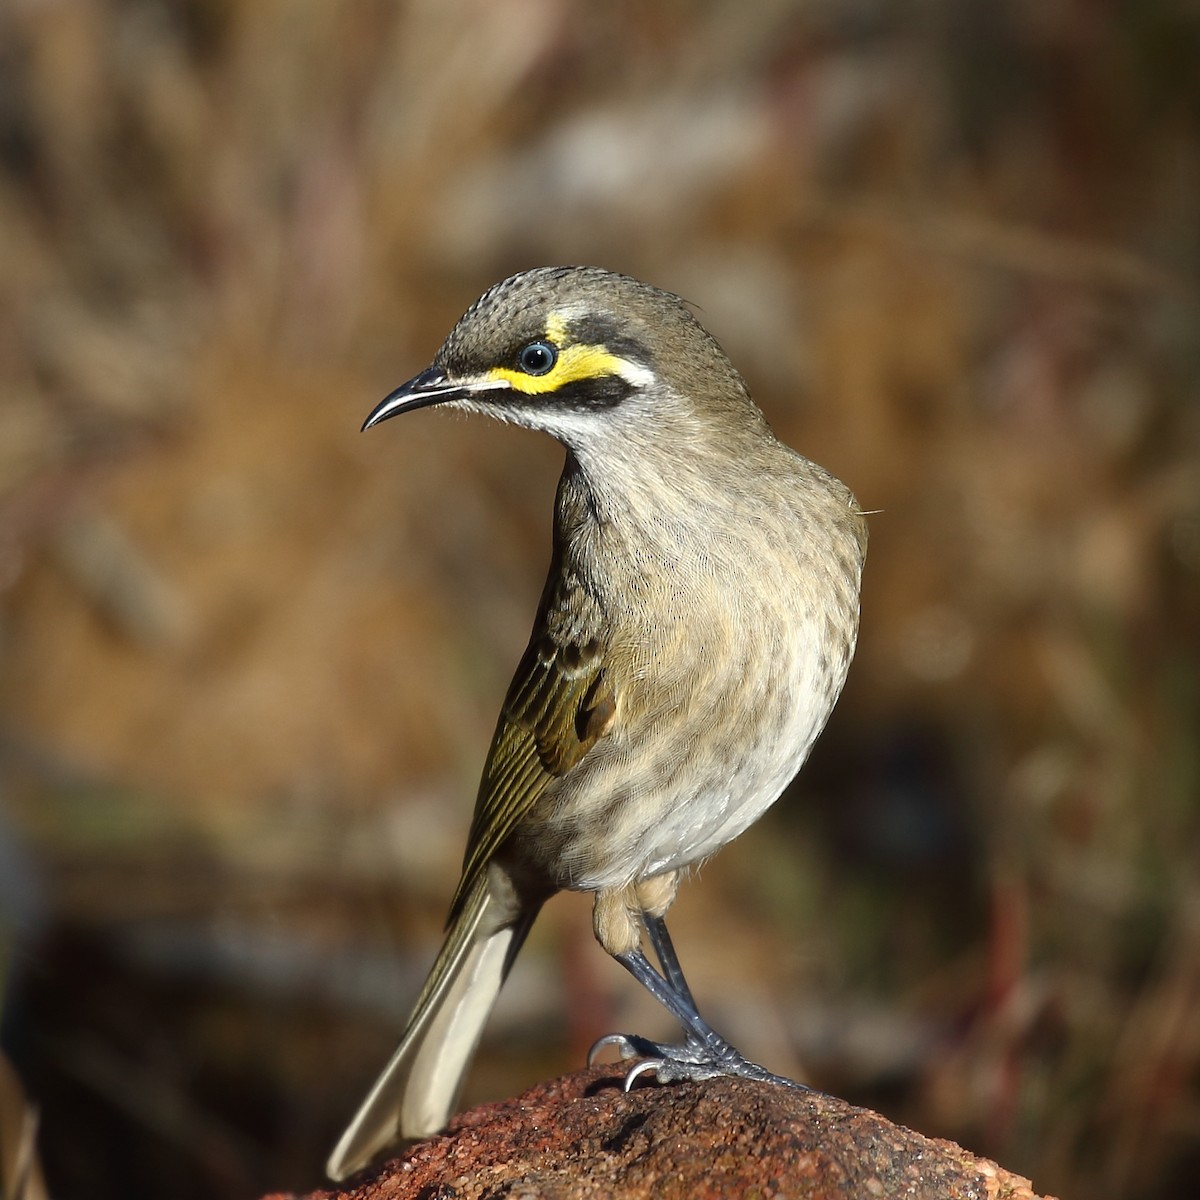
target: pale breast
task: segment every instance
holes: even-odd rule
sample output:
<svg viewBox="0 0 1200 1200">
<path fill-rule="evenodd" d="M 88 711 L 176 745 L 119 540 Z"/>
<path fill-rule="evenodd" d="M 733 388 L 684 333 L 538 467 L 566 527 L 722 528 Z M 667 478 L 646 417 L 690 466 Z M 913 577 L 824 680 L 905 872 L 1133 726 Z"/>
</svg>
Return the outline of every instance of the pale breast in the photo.
<svg viewBox="0 0 1200 1200">
<path fill-rule="evenodd" d="M 861 554 L 851 540 L 832 529 L 813 532 L 794 523 L 782 529 L 754 530 L 707 548 L 700 570 L 660 562 L 661 580 L 650 580 L 624 651 L 638 662 L 618 703 L 618 720 L 612 736 L 594 749 L 538 812 L 548 844 L 556 846 L 554 869 L 559 886 L 582 890 L 614 887 L 703 860 L 740 834 L 772 804 L 799 770 L 828 717 L 844 682 L 856 635 Z"/>
</svg>

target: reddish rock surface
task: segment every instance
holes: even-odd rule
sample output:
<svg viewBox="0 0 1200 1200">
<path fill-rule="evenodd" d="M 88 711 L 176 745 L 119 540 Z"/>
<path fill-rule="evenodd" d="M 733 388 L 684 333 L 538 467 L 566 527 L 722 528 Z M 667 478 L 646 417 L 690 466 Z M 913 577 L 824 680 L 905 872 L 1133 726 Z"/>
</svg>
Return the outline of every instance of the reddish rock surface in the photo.
<svg viewBox="0 0 1200 1200">
<path fill-rule="evenodd" d="M 627 1094 L 621 1090 L 619 1068 L 606 1064 L 536 1086 L 518 1097 L 460 1114 L 445 1134 L 414 1145 L 374 1174 L 363 1174 L 341 1191 L 317 1191 L 306 1200 L 345 1196 L 354 1200 L 576 1200 L 603 1197 L 703 1200 L 707 1197 L 803 1200 L 900 1197 L 915 1200 L 1037 1200 L 1029 1182 L 946 1141 L 930 1139 L 832 1097 L 734 1079 L 661 1087 L 643 1083 Z"/>
</svg>

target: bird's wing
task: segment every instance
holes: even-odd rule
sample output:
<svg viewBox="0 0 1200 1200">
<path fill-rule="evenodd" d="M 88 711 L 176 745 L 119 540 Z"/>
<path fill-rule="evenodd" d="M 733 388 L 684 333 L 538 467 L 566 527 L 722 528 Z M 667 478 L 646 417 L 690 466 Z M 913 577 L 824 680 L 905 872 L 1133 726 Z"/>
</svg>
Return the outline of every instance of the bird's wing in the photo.
<svg viewBox="0 0 1200 1200">
<path fill-rule="evenodd" d="M 452 919 L 487 862 L 551 782 L 569 772 L 610 728 L 616 713 L 616 696 L 604 669 L 604 613 L 575 574 L 569 570 L 552 569 L 528 648 L 519 665 L 504 703 L 483 774 L 460 881 L 451 910 Z"/>
</svg>

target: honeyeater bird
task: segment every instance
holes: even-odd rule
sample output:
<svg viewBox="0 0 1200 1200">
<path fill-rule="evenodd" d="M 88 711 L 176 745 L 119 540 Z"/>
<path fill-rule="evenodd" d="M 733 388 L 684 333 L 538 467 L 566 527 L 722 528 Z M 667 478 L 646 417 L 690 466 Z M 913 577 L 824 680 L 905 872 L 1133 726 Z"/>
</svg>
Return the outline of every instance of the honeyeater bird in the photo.
<svg viewBox="0 0 1200 1200">
<path fill-rule="evenodd" d="M 426 369 L 382 400 L 363 429 L 410 410 L 437 405 L 481 414 L 551 434 L 567 448 L 555 504 L 551 564 L 531 636 L 502 707 L 483 774 L 445 940 L 396 1051 L 327 1161 L 332 1178 L 345 1178 L 394 1140 L 423 1137 L 444 1127 L 498 991 L 543 902 L 562 888 L 594 894 L 594 935 L 682 1024 L 683 1042 L 663 1045 L 632 1035 L 610 1035 L 624 1057 L 641 1059 L 625 1082 L 649 1070 L 665 1083 L 729 1074 L 779 1079 L 744 1058 L 701 1018 L 663 923 L 683 872 L 712 855 L 761 816 L 800 769 L 841 691 L 856 641 L 867 525 L 852 492 L 832 475 L 776 439 L 730 360 L 678 297 L 625 276 L 589 266 L 526 270 L 491 287 L 466 311 Z M 658 966 L 642 949 L 643 934 Z"/>
</svg>

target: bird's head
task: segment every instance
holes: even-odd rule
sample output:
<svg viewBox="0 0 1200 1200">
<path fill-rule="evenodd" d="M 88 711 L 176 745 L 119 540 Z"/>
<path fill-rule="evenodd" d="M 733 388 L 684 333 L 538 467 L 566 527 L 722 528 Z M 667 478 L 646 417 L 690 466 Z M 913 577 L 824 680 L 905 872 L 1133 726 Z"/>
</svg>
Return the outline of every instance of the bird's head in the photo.
<svg viewBox="0 0 1200 1200">
<path fill-rule="evenodd" d="M 438 351 L 431 366 L 388 395 L 368 416 L 363 429 L 413 409 L 439 404 L 472 411 L 552 434 L 575 451 L 615 436 L 667 436 L 673 427 L 761 423 L 743 382 L 724 353 L 678 297 L 622 275 L 591 267 L 552 267 L 524 271 L 493 286 L 466 311 Z"/>
</svg>

